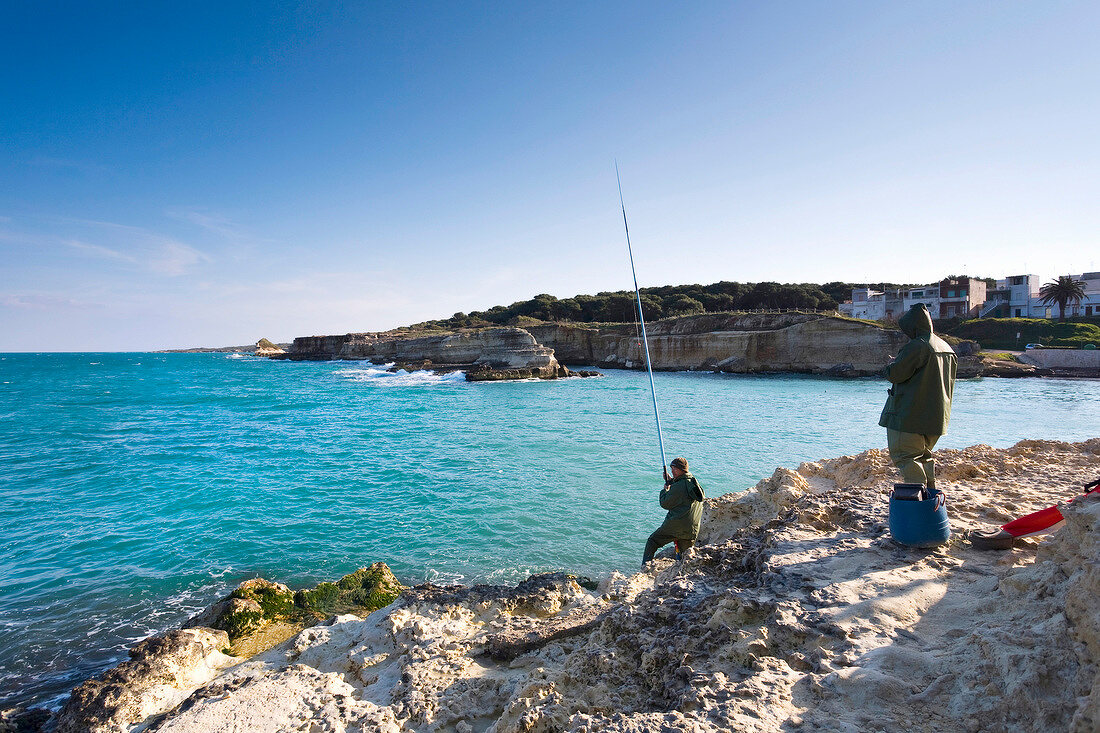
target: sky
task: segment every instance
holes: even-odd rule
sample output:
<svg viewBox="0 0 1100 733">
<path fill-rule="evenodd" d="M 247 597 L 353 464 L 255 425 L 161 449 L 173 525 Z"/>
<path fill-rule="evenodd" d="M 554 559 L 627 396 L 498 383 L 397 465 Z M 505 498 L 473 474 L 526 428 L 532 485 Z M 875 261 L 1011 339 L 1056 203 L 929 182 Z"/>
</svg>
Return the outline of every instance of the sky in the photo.
<svg viewBox="0 0 1100 733">
<path fill-rule="evenodd" d="M 7 1 L 0 12 L 0 351 L 130 351 L 290 340 L 298 336 L 380 330 L 548 294 L 563 297 L 632 287 L 615 176 L 618 161 L 640 286 L 720 282 L 932 282 L 947 275 L 1076 274 L 1100 269 L 1100 4 L 1085 2 L 451 2 L 97 2 Z"/>
</svg>

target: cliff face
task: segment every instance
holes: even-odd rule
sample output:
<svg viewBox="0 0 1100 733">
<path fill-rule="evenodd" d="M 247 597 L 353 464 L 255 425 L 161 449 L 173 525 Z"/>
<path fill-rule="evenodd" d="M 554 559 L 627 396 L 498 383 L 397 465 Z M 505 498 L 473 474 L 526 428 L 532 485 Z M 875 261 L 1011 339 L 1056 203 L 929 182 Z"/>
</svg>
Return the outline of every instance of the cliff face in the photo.
<svg viewBox="0 0 1100 733">
<path fill-rule="evenodd" d="M 697 370 L 733 373 L 780 372 L 858 376 L 877 375 L 909 339 L 901 332 L 838 317 L 799 313 L 771 314 L 709 314 L 664 320 L 646 325 L 653 369 L 671 371 Z M 430 369 L 465 369 L 470 380 L 568 376 L 559 362 L 594 365 L 611 368 L 644 369 L 645 357 L 639 329 L 631 324 L 596 326 L 548 323 L 517 328 L 490 328 L 417 336 L 388 333 L 357 333 L 334 336 L 298 337 L 287 354 L 273 354 L 272 358 L 299 360 L 366 359 L 374 362 L 423 363 Z"/>
<path fill-rule="evenodd" d="M 537 343 L 530 333 L 522 329 L 501 327 L 411 337 L 394 334 L 355 333 L 338 336 L 297 337 L 286 354 L 274 354 L 271 358 L 297 360 L 369 360 L 376 363 L 416 363 L 420 366 L 436 369 L 465 369 L 470 380 L 508 378 L 553 378 L 567 376 L 568 372 L 557 363 L 553 350 Z"/>
<path fill-rule="evenodd" d="M 272 356 L 278 354 L 284 353 L 285 350 L 280 347 L 276 344 L 265 338 L 261 338 L 257 343 L 255 347 L 255 355 L 260 356 Z"/>
<path fill-rule="evenodd" d="M 777 314 L 703 315 L 661 321 L 646 325 L 653 367 L 659 370 L 701 370 L 740 373 L 771 371 L 839 374 L 857 376 L 878 373 L 908 340 L 900 331 L 889 330 L 841 318 L 796 313 Z M 538 342 L 553 349 L 557 358 L 563 362 L 593 364 L 604 367 L 644 368 L 645 360 L 640 334 L 632 325 L 593 327 L 556 324 L 526 327 Z"/>
</svg>

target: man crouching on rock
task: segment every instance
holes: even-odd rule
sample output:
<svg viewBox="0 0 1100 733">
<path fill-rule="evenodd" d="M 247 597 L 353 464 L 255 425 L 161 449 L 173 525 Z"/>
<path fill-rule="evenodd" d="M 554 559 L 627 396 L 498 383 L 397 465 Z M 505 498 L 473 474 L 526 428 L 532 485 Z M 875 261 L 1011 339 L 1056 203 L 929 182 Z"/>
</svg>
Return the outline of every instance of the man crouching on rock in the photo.
<svg viewBox="0 0 1100 733">
<path fill-rule="evenodd" d="M 899 319 L 898 326 L 911 339 L 900 351 L 897 357 L 885 370 L 886 377 L 893 385 L 888 391 L 888 399 L 880 417 L 879 425 L 886 428 L 890 458 L 901 473 L 905 482 L 924 484 L 930 492 L 935 488 L 933 448 L 948 426 L 957 368 L 957 357 L 950 346 L 932 332 L 932 320 L 924 304 L 918 303 Z"/>
<path fill-rule="evenodd" d="M 699 532 L 704 493 L 696 478 L 689 472 L 687 460 L 678 456 L 670 464 L 671 476 L 665 471 L 665 484 L 659 495 L 660 506 L 668 510 L 664 523 L 647 539 L 643 559 L 643 566 L 652 560 L 656 550 L 672 541 L 676 544 L 678 558 L 683 551 L 693 546 Z"/>
</svg>

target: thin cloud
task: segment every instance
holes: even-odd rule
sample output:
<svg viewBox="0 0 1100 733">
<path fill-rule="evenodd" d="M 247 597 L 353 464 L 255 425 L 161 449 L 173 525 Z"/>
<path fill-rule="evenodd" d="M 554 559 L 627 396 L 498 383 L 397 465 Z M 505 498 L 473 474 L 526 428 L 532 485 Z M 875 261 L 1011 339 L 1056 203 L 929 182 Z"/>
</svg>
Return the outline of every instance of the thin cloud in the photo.
<svg viewBox="0 0 1100 733">
<path fill-rule="evenodd" d="M 140 227 L 96 220 L 75 220 L 81 224 L 113 232 L 120 245 L 118 249 L 79 241 L 78 248 L 105 258 L 130 263 L 159 275 L 175 277 L 187 274 L 198 265 L 213 261 L 207 254 L 172 237 Z M 74 246 L 72 241 L 65 241 L 67 245 Z"/>
<path fill-rule="evenodd" d="M 170 210 L 166 212 L 171 217 L 188 222 L 231 241 L 237 241 L 244 240 L 249 238 L 240 227 L 223 217 L 194 210 Z"/>
<path fill-rule="evenodd" d="M 64 240 L 64 244 L 76 250 L 86 254 L 104 259 L 120 261 L 137 264 L 138 260 L 131 256 L 110 248 L 98 245 L 88 243 L 77 240 Z"/>
<path fill-rule="evenodd" d="M 279 240 L 265 237 L 260 237 L 243 226 L 222 215 L 194 209 L 177 208 L 166 210 L 165 214 L 170 217 L 190 224 L 232 246 L 222 254 L 238 261 L 243 261 L 255 256 L 258 246 L 272 244 Z"/>
<path fill-rule="evenodd" d="M 169 276 L 180 276 L 188 273 L 192 267 L 202 262 L 211 262 L 210 258 L 203 253 L 187 245 L 177 242 L 169 242 L 162 245 L 159 254 L 153 257 L 147 264 L 150 270 L 156 273 Z"/>
<path fill-rule="evenodd" d="M 0 308 L 9 308 L 23 310 L 37 310 L 46 311 L 50 310 L 86 308 L 98 304 L 82 303 L 70 298 L 59 296 L 35 294 L 0 294 Z"/>
</svg>

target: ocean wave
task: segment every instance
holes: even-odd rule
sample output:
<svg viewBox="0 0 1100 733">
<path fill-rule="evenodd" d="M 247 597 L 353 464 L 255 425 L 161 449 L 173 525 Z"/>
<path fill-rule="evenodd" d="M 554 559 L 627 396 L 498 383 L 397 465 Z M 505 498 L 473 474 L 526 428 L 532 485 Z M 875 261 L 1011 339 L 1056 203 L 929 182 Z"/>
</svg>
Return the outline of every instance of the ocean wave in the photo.
<svg viewBox="0 0 1100 733">
<path fill-rule="evenodd" d="M 392 372 L 387 370 L 386 366 L 367 365 L 362 367 L 342 370 L 337 373 L 339 377 L 350 381 L 375 383 L 384 386 L 392 387 L 403 386 L 430 386 L 446 384 L 465 383 L 465 372 L 457 371 L 441 374 L 428 370 L 420 370 L 409 372 L 402 369 Z"/>
</svg>

